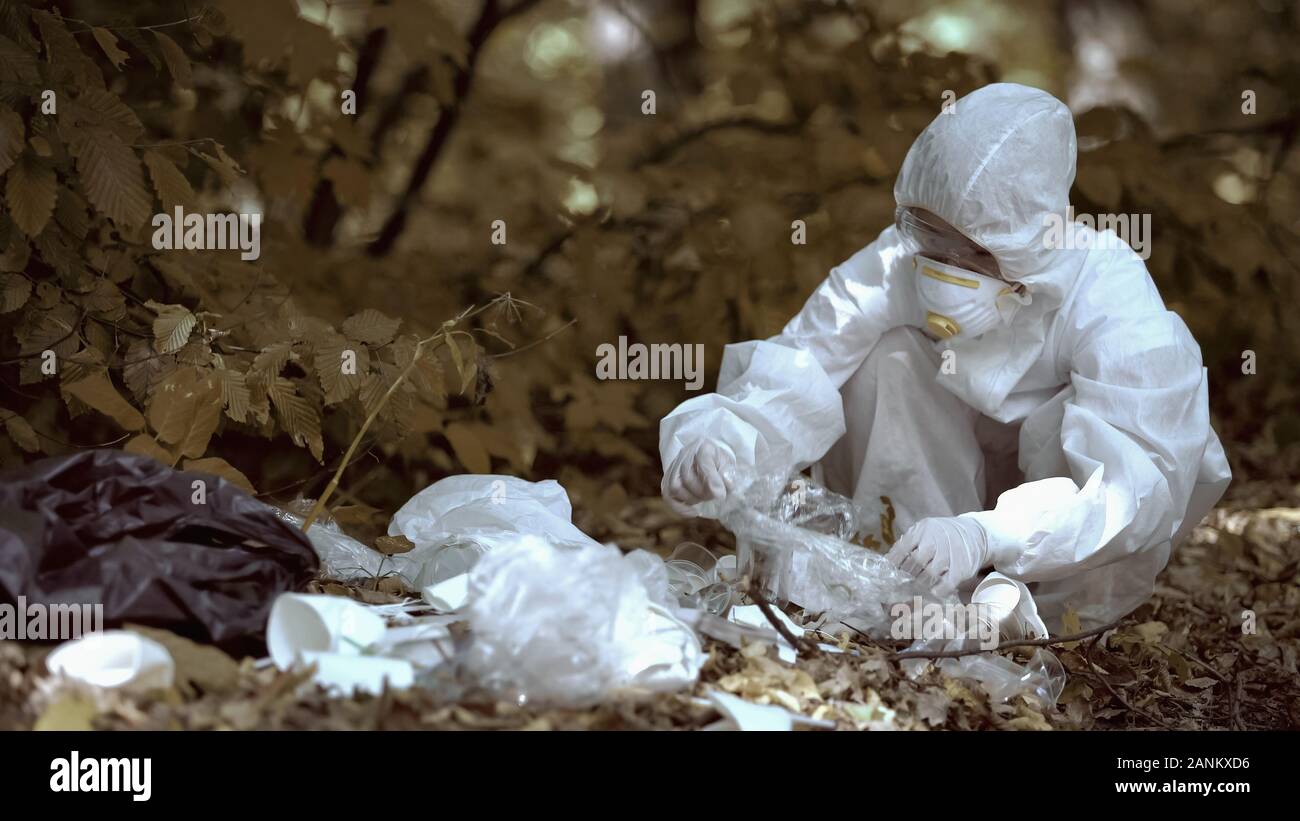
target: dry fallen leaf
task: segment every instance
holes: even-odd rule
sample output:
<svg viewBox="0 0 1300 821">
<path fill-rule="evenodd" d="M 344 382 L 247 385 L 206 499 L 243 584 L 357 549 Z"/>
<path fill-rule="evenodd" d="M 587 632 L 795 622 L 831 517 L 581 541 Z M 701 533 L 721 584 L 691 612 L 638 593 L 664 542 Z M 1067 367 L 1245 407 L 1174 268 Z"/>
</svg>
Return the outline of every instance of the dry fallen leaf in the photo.
<svg viewBox="0 0 1300 821">
<path fill-rule="evenodd" d="M 224 652 L 214 647 L 201 645 L 169 631 L 127 623 L 126 628 L 156 641 L 167 649 L 175 663 L 176 683 L 186 694 L 192 694 L 196 688 L 204 692 L 220 692 L 231 689 L 239 682 L 239 664 Z"/>
<path fill-rule="evenodd" d="M 408 552 L 414 548 L 415 544 L 409 539 L 402 535 L 395 536 L 380 536 L 375 541 L 375 549 L 386 555 L 394 555 Z"/>
<path fill-rule="evenodd" d="M 38 730 L 63 731 L 93 730 L 92 722 L 98 711 L 94 704 L 77 695 L 69 693 L 61 696 L 49 704 L 35 723 L 33 729 Z"/>
</svg>

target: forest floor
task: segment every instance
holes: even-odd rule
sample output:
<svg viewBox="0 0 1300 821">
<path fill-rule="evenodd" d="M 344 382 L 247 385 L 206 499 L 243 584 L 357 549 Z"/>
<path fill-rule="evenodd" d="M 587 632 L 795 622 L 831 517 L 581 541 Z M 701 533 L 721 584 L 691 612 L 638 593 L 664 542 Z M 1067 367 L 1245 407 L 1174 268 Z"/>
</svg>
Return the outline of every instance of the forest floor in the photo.
<svg viewBox="0 0 1300 821">
<path fill-rule="evenodd" d="M 844 653 L 801 655 L 792 666 L 778 660 L 773 646 L 753 643 L 742 650 L 711 641 L 701 678 L 691 690 L 667 695 L 633 695 L 586 709 L 559 709 L 516 705 L 462 695 L 454 702 L 439 692 L 421 689 L 336 699 L 294 675 L 156 631 L 177 660 L 178 687 L 163 695 L 140 697 L 78 691 L 44 677 L 43 658 L 50 648 L 0 641 L 0 728 L 219 729 L 699 729 L 720 719 L 704 696 L 715 687 L 760 703 L 776 704 L 840 729 L 1300 729 L 1300 585 L 1300 507 L 1242 507 L 1249 490 L 1213 512 L 1160 576 L 1154 597 L 1116 628 L 1096 637 L 1052 648 L 1068 672 L 1068 681 L 1056 707 L 1045 710 L 1027 695 L 1003 704 L 991 703 L 978 685 L 930 670 L 910 679 L 890 656 L 897 648 L 844 639 Z M 728 536 L 700 521 L 685 522 L 671 515 L 658 499 L 632 500 L 598 516 L 580 511 L 578 522 L 595 537 L 664 551 L 685 538 L 722 547 Z M 321 589 L 370 601 L 394 601 L 393 593 L 327 583 Z M 1277 500 L 1276 491 L 1259 498 Z"/>
</svg>

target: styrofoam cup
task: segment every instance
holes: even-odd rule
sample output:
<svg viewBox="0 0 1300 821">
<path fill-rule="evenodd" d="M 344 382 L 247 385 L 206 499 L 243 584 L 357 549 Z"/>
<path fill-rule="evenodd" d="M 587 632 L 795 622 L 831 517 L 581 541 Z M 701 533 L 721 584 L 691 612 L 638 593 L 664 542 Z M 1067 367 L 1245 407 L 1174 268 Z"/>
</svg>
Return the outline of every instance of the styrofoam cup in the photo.
<svg viewBox="0 0 1300 821">
<path fill-rule="evenodd" d="M 174 680 L 174 662 L 167 649 L 157 642 L 139 634 L 123 630 L 112 630 L 92 634 L 62 644 L 47 656 L 46 665 L 50 672 L 102 688 L 136 692 L 169 688 Z"/>
<path fill-rule="evenodd" d="M 267 627 L 267 644 L 272 659 L 280 669 L 289 669 L 308 653 L 360 655 L 363 650 L 381 639 L 387 626 L 382 618 L 357 602 L 337 596 L 285 593 L 278 598 L 272 608 Z"/>
<path fill-rule="evenodd" d="M 406 660 L 374 656 L 360 656 L 347 654 L 306 651 L 301 654 L 303 664 L 315 664 L 317 669 L 313 681 L 327 688 L 347 694 L 357 690 L 373 694 L 382 692 L 386 680 L 390 689 L 406 689 L 414 684 L 414 670 L 412 664 Z"/>
</svg>

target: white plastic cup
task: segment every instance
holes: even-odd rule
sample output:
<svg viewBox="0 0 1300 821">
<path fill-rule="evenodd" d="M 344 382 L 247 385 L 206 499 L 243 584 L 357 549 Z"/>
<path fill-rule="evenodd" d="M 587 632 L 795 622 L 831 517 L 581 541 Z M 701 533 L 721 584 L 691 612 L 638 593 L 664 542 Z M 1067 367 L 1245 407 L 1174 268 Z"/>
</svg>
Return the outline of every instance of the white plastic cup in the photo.
<svg viewBox="0 0 1300 821">
<path fill-rule="evenodd" d="M 112 630 L 93 634 L 62 644 L 46 657 L 46 667 L 52 673 L 101 688 L 137 692 L 170 688 L 174 680 L 174 662 L 166 648 L 157 642 L 139 634 L 123 630 Z"/>
<path fill-rule="evenodd" d="M 329 689 L 348 694 L 358 690 L 372 694 L 381 694 L 386 681 L 389 689 L 406 689 L 414 685 L 414 670 L 412 664 L 406 660 L 382 657 L 306 651 L 301 654 L 301 660 L 305 665 L 315 664 L 317 669 L 313 681 Z"/>
<path fill-rule="evenodd" d="M 979 606 L 980 619 L 990 619 L 996 633 L 1009 640 L 1018 640 L 1036 635 L 1047 636 L 1047 630 L 1037 613 L 1036 605 L 1027 587 L 1022 583 L 996 572 L 991 572 L 977 586 L 971 595 L 971 603 Z"/>
<path fill-rule="evenodd" d="M 267 644 L 272 659 L 280 669 L 288 670 L 310 653 L 350 655 L 355 656 L 381 639 L 386 629 L 385 621 L 372 611 L 349 599 L 335 596 L 285 593 L 278 598 L 272 608 L 267 627 Z"/>
<path fill-rule="evenodd" d="M 436 585 L 455 577 L 468 574 L 488 550 L 487 546 L 472 540 L 462 540 L 447 543 L 436 548 L 428 565 L 426 585 Z"/>
<path fill-rule="evenodd" d="M 719 557 L 714 568 L 717 581 L 730 584 L 737 583 L 740 579 L 739 566 L 739 556 L 736 554 L 727 554 Z"/>
</svg>

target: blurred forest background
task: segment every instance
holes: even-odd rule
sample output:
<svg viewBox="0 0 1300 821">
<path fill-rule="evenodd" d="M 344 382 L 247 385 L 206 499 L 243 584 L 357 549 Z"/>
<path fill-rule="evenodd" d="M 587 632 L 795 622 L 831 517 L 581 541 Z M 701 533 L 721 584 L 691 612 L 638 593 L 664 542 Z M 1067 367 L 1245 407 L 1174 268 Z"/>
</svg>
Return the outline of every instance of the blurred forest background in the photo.
<svg viewBox="0 0 1300 821">
<path fill-rule="evenodd" d="M 1300 466 L 1300 277 L 1300 4 L 1278 0 L 951 0 L 305 0 L 123 2 L 0 0 L 0 393 L 3 464 L 105 443 L 236 479 L 266 498 L 318 497 L 367 415 L 396 384 L 346 468 L 335 502 L 390 511 L 443 474 L 494 471 L 563 482 L 592 534 L 639 546 L 615 514 L 658 490 L 657 419 L 688 395 L 680 381 L 597 381 L 595 348 L 625 335 L 631 342 L 704 343 L 709 388 L 726 342 L 775 334 L 827 272 L 892 221 L 892 183 L 909 144 L 948 99 L 1000 79 L 1040 86 L 1066 101 L 1076 114 L 1081 155 L 1073 198 L 1077 211 L 1152 214 L 1151 269 L 1168 304 L 1186 319 L 1205 351 L 1215 420 L 1238 477 L 1229 495 L 1259 506 L 1295 504 Z M 260 259 L 241 262 L 237 251 L 155 251 L 149 218 L 180 205 L 188 211 L 264 213 Z M 333 365 L 343 350 L 357 351 L 357 375 L 341 375 Z M 790 243 L 793 219 L 807 221 L 807 245 Z M 41 372 L 45 349 L 60 356 L 57 374 Z M 43 90 L 56 91 L 57 112 L 43 109 Z"/>
</svg>

